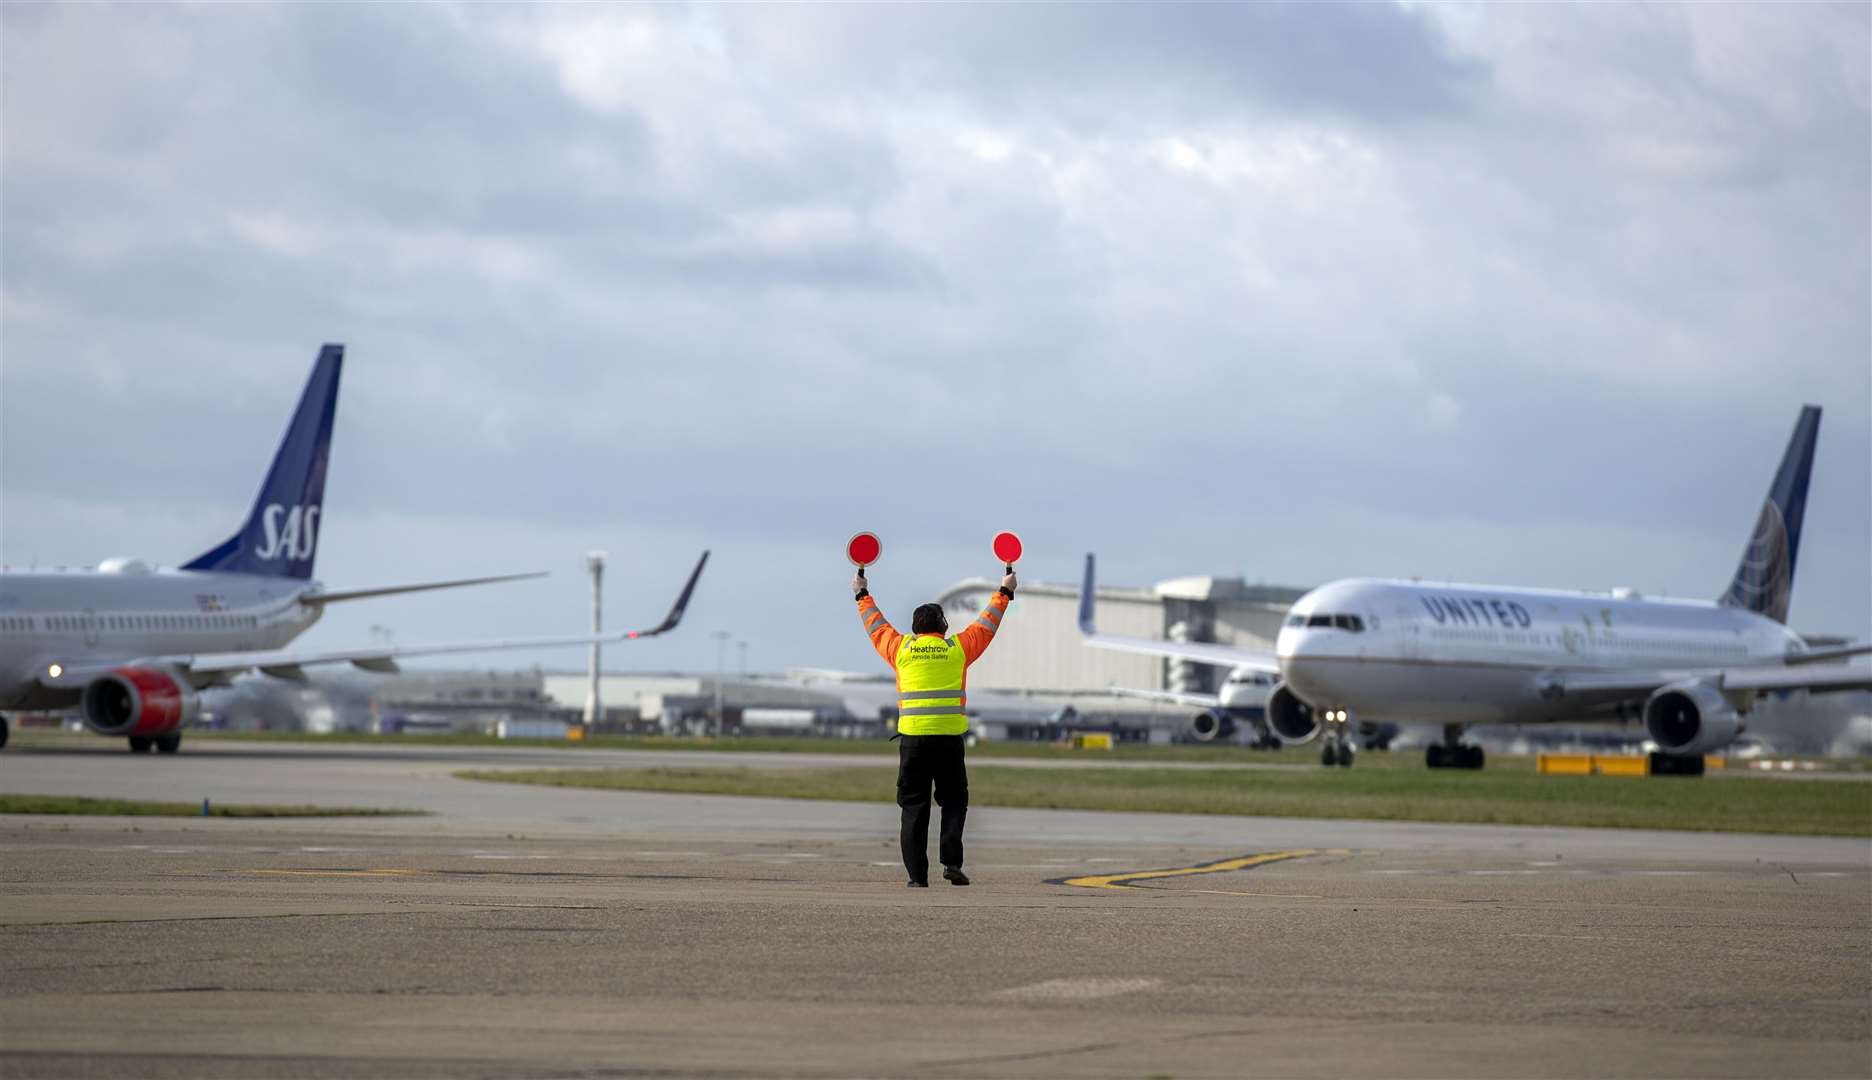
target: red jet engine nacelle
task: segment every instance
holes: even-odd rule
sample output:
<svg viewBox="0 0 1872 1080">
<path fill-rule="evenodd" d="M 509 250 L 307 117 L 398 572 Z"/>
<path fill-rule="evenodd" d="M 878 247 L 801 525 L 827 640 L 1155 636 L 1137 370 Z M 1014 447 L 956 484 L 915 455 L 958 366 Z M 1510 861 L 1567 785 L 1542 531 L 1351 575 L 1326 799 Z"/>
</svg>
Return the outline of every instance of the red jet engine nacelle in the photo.
<svg viewBox="0 0 1872 1080">
<path fill-rule="evenodd" d="M 85 723 L 95 733 L 112 736 L 154 737 L 174 733 L 195 717 L 199 709 L 199 696 L 189 684 L 173 671 L 154 667 L 122 667 L 95 677 L 84 688 L 81 704 Z"/>
</svg>

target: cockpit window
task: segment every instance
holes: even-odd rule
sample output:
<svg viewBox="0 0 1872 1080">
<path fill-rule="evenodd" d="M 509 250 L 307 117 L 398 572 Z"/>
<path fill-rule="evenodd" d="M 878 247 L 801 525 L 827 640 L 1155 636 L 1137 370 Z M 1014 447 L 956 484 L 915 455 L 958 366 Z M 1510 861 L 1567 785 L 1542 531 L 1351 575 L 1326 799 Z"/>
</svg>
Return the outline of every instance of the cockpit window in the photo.
<svg viewBox="0 0 1872 1080">
<path fill-rule="evenodd" d="M 1331 628 L 1356 633 L 1363 632 L 1365 628 L 1363 619 L 1359 615 L 1342 614 L 1316 613 L 1309 616 L 1292 615 L 1287 621 L 1288 626 L 1306 626 L 1310 628 Z"/>
</svg>

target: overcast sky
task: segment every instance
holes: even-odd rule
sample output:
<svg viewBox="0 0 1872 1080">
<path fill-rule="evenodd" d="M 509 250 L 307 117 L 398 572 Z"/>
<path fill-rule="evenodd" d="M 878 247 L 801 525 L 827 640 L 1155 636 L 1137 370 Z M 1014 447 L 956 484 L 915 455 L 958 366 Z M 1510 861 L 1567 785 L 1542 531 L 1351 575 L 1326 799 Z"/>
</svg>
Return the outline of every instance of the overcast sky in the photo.
<svg viewBox="0 0 1872 1080">
<path fill-rule="evenodd" d="M 996 574 L 988 540 L 1002 527 L 1024 534 L 1028 578 L 1072 582 L 1088 549 L 1114 584 L 1209 572 L 1298 585 L 1368 574 L 1715 597 L 1727 584 L 1802 402 L 1826 408 L 1792 607 L 1797 629 L 1872 637 L 1872 8 L 1864 4 L 843 6 L 11 5 L 0 9 L 0 558 L 16 566 L 138 555 L 173 566 L 226 538 L 244 515 L 321 341 L 348 344 L 317 572 L 335 588 L 542 568 L 547 581 L 344 606 L 301 641 L 337 647 L 389 626 L 400 642 L 579 630 L 587 615 L 582 552 L 609 549 L 611 624 L 656 622 L 699 550 L 716 551 L 688 623 L 671 638 L 608 651 L 611 668 L 714 668 L 719 629 L 747 642 L 752 667 L 876 667 L 850 608 L 843 540 L 866 527 L 886 541 L 874 588 L 893 618 L 964 576 Z M 578 650 L 491 663 L 582 667 Z"/>
</svg>

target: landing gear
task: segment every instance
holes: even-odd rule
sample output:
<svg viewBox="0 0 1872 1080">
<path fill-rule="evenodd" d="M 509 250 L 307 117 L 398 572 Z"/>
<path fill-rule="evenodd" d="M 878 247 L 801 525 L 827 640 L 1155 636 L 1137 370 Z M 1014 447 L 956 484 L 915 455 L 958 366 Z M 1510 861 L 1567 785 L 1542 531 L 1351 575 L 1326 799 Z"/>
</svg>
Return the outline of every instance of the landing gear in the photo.
<svg viewBox="0 0 1872 1080">
<path fill-rule="evenodd" d="M 1351 767 L 1356 752 L 1351 743 L 1339 738 L 1330 738 L 1323 744 L 1321 757 L 1322 765 L 1328 767 L 1336 766 L 1343 767 Z"/>
<path fill-rule="evenodd" d="M 165 735 L 155 737 L 155 748 L 160 752 L 166 754 L 173 754 L 179 751 L 182 737 L 180 732 L 176 732 Z"/>
<path fill-rule="evenodd" d="M 1676 755 L 1659 752 L 1654 752 L 1649 755 L 1649 769 L 1651 775 L 1703 776 L 1705 769 L 1705 761 L 1702 755 Z"/>
<path fill-rule="evenodd" d="M 1462 725 L 1445 725 L 1443 743 L 1430 745 L 1426 751 L 1426 766 L 1431 769 L 1452 768 L 1480 770 L 1485 765 L 1485 753 L 1482 747 L 1462 744 L 1460 740 L 1463 730 Z"/>
<path fill-rule="evenodd" d="M 155 746 L 153 738 L 146 736 L 129 736 L 128 741 L 131 752 L 136 753 L 149 753 Z"/>
</svg>

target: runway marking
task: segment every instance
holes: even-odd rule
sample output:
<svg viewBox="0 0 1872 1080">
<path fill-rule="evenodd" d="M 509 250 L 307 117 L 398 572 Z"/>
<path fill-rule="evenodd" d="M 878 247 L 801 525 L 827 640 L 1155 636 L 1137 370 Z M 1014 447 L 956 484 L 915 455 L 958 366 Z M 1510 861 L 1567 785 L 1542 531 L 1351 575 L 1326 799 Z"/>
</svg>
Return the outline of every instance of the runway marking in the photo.
<svg viewBox="0 0 1872 1080">
<path fill-rule="evenodd" d="M 1046 882 L 1088 888 L 1127 889 L 1136 888 L 1130 882 L 1191 875 L 1239 871 L 1275 862 L 1324 854 L 1348 854 L 1344 849 L 1319 850 L 1305 849 L 1249 855 L 1186 867 L 1052 879 Z"/>
<path fill-rule="evenodd" d="M 1164 984 L 1162 979 L 1149 977 L 1078 977 L 1074 978 L 1057 978 L 994 992 L 991 997 L 1004 1000 L 1041 1000 L 1072 1001 L 1093 1000 L 1154 989 Z"/>
<path fill-rule="evenodd" d="M 1359 897 L 1225 890 L 1198 889 L 1189 891 L 1202 894 L 1282 899 L 1286 900 L 1299 899 L 1373 905 L 1377 903 L 1415 903 L 1449 905 L 1483 903 L 1493 901 L 1438 897 Z"/>
<path fill-rule="evenodd" d="M 415 876 L 427 873 L 426 871 L 405 869 L 382 868 L 378 869 L 258 869 L 240 872 L 266 875 L 289 876 L 359 877 Z"/>
</svg>

